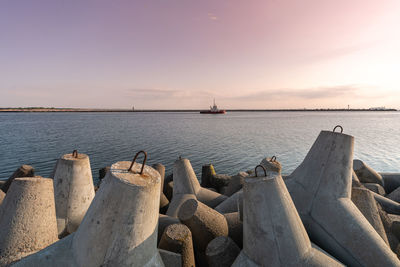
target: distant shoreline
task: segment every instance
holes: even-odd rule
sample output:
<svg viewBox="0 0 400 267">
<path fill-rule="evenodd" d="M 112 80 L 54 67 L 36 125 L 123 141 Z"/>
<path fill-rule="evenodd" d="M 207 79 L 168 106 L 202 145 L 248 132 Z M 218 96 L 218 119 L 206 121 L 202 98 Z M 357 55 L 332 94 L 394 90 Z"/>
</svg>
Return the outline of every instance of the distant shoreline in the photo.
<svg viewBox="0 0 400 267">
<path fill-rule="evenodd" d="M 0 113 L 11 112 L 17 113 L 20 112 L 83 112 L 200 112 L 200 109 L 180 110 L 171 110 L 149 109 L 138 110 L 124 109 L 100 109 L 78 108 L 48 108 L 34 107 L 32 108 L 0 108 Z M 394 109 L 227 109 L 226 112 L 367 112 L 384 111 L 395 112 L 399 110 Z"/>
</svg>

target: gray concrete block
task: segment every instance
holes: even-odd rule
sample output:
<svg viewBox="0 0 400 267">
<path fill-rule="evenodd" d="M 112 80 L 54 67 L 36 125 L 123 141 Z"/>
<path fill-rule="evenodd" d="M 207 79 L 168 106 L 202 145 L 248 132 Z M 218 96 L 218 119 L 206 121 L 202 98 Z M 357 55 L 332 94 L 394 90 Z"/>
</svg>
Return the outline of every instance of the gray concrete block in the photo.
<svg viewBox="0 0 400 267">
<path fill-rule="evenodd" d="M 232 212 L 234 213 L 229 213 L 223 214 L 227 221 L 228 225 L 228 236 L 240 247 L 238 248 L 242 248 L 243 244 L 243 223 L 240 219 L 239 212 Z"/>
<path fill-rule="evenodd" d="M 34 177 L 34 173 L 35 171 L 33 167 L 29 165 L 21 165 L 4 183 L 0 188 L 4 193 L 7 193 L 8 190 L 11 185 L 12 181 L 16 178 L 27 177 Z"/>
<path fill-rule="evenodd" d="M 382 176 L 377 172 L 374 170 L 369 166 L 362 161 L 354 158 L 353 163 L 353 168 L 359 179 L 361 183 L 375 183 L 379 184 L 383 186 L 384 184 Z"/>
<path fill-rule="evenodd" d="M 400 266 L 400 262 L 394 254 L 350 199 L 351 191 L 354 138 L 345 134 L 328 131 L 322 131 L 299 167 L 285 181 L 298 211 L 313 242 L 346 265 L 355 266 Z M 357 171 L 361 168 L 354 168 L 360 181 L 371 182 L 362 179 Z"/>
<path fill-rule="evenodd" d="M 384 187 L 387 194 L 391 193 L 393 191 L 399 187 L 400 187 L 400 173 L 378 173 L 382 176 L 384 183 Z"/>
<path fill-rule="evenodd" d="M 144 172 L 140 175 L 141 164 L 135 163 L 131 171 L 128 170 L 132 162 L 122 161 L 112 165 L 77 231 L 49 247 L 42 250 L 19 261 L 15 266 L 56 266 L 60 267 L 65 266 L 91 267 L 106 266 L 164 266 L 157 249 L 157 224 L 159 217 L 160 173 L 148 166 L 144 166 Z"/>
<path fill-rule="evenodd" d="M 85 154 L 75 152 L 77 153 L 65 154 L 59 159 L 54 173 L 54 189 L 57 221 L 59 234 L 62 235 L 76 231 L 87 211 L 95 195 L 93 180 L 89 157 Z"/>
<path fill-rule="evenodd" d="M 157 245 L 160 242 L 162 235 L 167 227 L 172 224 L 176 224 L 180 223 L 179 219 L 175 217 L 167 216 L 168 215 L 159 214 L 158 227 L 158 234 Z"/>
<path fill-rule="evenodd" d="M 352 201 L 368 221 L 385 242 L 388 246 L 389 243 L 379 212 L 377 205 L 372 193 L 368 189 L 358 188 L 352 188 L 351 199 Z"/>
<path fill-rule="evenodd" d="M 0 266 L 4 266 L 12 262 L 20 259 L 28 255 L 36 252 L 50 245 L 58 240 L 57 226 L 54 199 L 53 180 L 48 178 L 36 177 L 30 177 L 26 178 L 15 178 L 11 184 L 2 205 L 0 207 Z"/>
<path fill-rule="evenodd" d="M 232 176 L 228 185 L 221 190 L 221 193 L 227 196 L 231 196 L 242 188 L 244 182 L 244 178 L 248 176 L 249 174 L 245 172 L 241 172 L 236 175 Z"/>
<path fill-rule="evenodd" d="M 232 266 L 339 266 L 344 266 L 335 259 L 323 252 L 313 247 L 308 236 L 288 191 L 280 175 L 277 173 L 268 177 L 246 178 L 243 190 L 243 204 L 244 208 L 243 225 L 243 249 L 238 257 Z"/>
<path fill-rule="evenodd" d="M 281 164 L 276 158 L 275 156 L 274 156 L 270 158 L 268 157 L 263 159 L 260 163 L 260 165 L 261 165 L 266 169 L 267 173 L 274 172 L 276 172 L 280 174 L 282 169 Z"/>
<path fill-rule="evenodd" d="M 195 249 L 201 252 L 205 252 L 207 246 L 210 241 L 219 236 L 228 236 L 228 225 L 225 217 L 221 214 L 200 202 L 194 199 L 190 199 L 185 201 L 179 211 L 178 217 L 181 222 L 188 226 L 192 233 Z"/>
<path fill-rule="evenodd" d="M 242 190 L 240 190 L 234 194 L 221 203 L 217 206 L 214 209 L 220 213 L 225 214 L 223 213 L 228 213 L 237 212 L 238 210 L 238 206 L 237 201 L 238 203 L 239 196 L 242 192 Z"/>
<path fill-rule="evenodd" d="M 368 189 L 374 192 L 383 196 L 387 195 L 386 194 L 384 187 L 379 184 L 373 183 L 363 183 L 363 186 Z"/>
<path fill-rule="evenodd" d="M 172 224 L 167 227 L 164 232 L 162 236 L 161 240 L 159 244 L 159 248 L 176 253 L 181 254 L 182 264 L 183 267 L 190 267 L 195 266 L 195 260 L 193 246 L 192 236 L 191 232 L 188 227 L 182 224 Z"/>
<path fill-rule="evenodd" d="M 6 195 L 1 189 L 0 192 L 0 205 L 1 205 Z"/>
<path fill-rule="evenodd" d="M 180 158 L 175 162 L 173 176 L 174 176 L 173 193 L 172 202 L 171 200 L 170 206 L 167 212 L 167 215 L 172 216 L 176 216 L 177 208 L 180 202 L 176 199 L 185 196 L 192 195 L 198 200 L 208 206 L 212 208 L 216 207 L 220 203 L 227 199 L 227 197 L 218 193 L 212 191 L 205 188 L 201 187 L 192 167 L 189 160 Z"/>
<path fill-rule="evenodd" d="M 230 267 L 233 263 L 240 252 L 239 248 L 231 238 L 223 236 L 221 236 L 214 239 L 207 245 L 206 252 L 207 261 L 209 267 Z"/>
<path fill-rule="evenodd" d="M 182 258 L 180 254 L 165 250 L 161 249 L 158 250 L 165 267 L 182 267 Z"/>
</svg>

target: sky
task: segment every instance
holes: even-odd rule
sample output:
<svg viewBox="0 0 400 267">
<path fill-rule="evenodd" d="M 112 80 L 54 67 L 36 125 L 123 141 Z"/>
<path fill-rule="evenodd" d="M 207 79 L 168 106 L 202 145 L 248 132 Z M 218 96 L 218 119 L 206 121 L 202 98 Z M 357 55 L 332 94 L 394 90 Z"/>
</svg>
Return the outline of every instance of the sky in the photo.
<svg viewBox="0 0 400 267">
<path fill-rule="evenodd" d="M 162 0 L 157 1 L 105 0 L 0 0 L 0 107 L 23 107 L 32 106 L 55 107 L 108 108 L 164 109 L 206 109 L 215 98 L 220 108 L 233 109 L 326 108 L 364 108 L 383 106 L 400 109 L 400 1 L 396 0 L 216 0 Z"/>
</svg>

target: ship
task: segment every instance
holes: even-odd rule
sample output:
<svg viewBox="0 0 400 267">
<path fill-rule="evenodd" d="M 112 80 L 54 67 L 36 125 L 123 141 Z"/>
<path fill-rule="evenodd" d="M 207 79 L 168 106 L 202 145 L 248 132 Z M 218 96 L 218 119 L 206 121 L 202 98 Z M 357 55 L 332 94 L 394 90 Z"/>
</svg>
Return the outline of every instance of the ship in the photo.
<svg viewBox="0 0 400 267">
<path fill-rule="evenodd" d="M 218 109 L 217 105 L 215 103 L 215 98 L 214 100 L 214 104 L 211 108 L 211 105 L 209 110 L 203 110 L 199 112 L 202 114 L 225 114 L 226 112 L 226 110 L 222 110 Z"/>
</svg>

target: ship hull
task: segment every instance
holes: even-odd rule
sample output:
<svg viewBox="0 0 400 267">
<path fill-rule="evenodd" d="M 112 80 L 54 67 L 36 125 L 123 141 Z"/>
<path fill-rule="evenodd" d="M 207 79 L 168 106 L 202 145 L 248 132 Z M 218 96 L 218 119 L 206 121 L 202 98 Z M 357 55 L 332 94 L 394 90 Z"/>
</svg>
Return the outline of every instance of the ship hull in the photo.
<svg viewBox="0 0 400 267">
<path fill-rule="evenodd" d="M 200 114 L 226 114 L 226 111 L 225 110 L 213 111 L 205 110 L 207 111 L 200 111 Z"/>
</svg>

